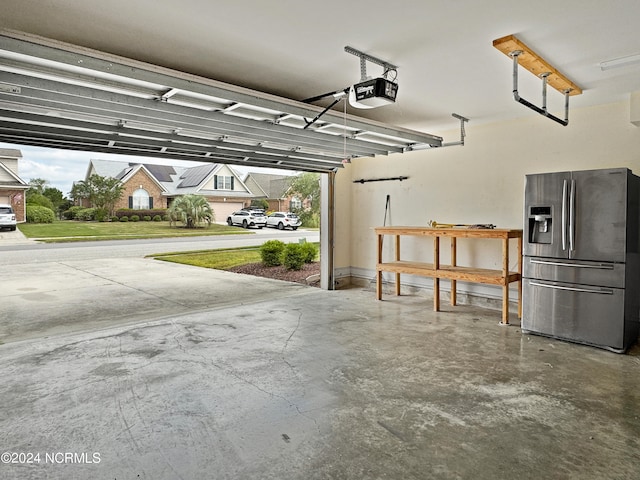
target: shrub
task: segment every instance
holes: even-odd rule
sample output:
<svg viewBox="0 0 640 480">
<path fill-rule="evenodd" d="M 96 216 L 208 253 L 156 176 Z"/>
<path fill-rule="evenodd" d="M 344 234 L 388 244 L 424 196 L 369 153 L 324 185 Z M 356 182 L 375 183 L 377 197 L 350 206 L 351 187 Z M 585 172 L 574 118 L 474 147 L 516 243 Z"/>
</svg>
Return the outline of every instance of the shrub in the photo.
<svg viewBox="0 0 640 480">
<path fill-rule="evenodd" d="M 297 213 L 300 220 L 302 224 L 302 227 L 311 228 L 318 228 L 320 223 L 319 213 L 310 211 L 298 211 Z"/>
<path fill-rule="evenodd" d="M 138 222 L 140 219 L 141 218 L 137 215 L 131 215 L 130 220 L 133 222 Z"/>
<path fill-rule="evenodd" d="M 129 217 L 127 216 L 121 216 L 119 221 L 122 222 L 127 222 L 129 221 Z"/>
<path fill-rule="evenodd" d="M 251 201 L 250 207 L 259 208 L 264 209 L 265 211 L 269 208 L 269 204 L 267 200 L 265 199 L 255 199 Z"/>
<path fill-rule="evenodd" d="M 76 213 L 75 219 L 77 220 L 84 221 L 90 221 L 95 219 L 95 217 L 96 209 L 92 208 L 85 208 L 78 210 Z"/>
<path fill-rule="evenodd" d="M 307 242 L 301 243 L 302 250 L 304 254 L 304 263 L 310 263 L 314 262 L 318 254 L 318 250 L 317 246 L 313 243 Z"/>
<path fill-rule="evenodd" d="M 96 208 L 94 211 L 94 218 L 96 221 L 103 222 L 107 221 L 109 218 L 109 213 L 107 209 L 105 208 Z"/>
<path fill-rule="evenodd" d="M 152 217 L 150 215 L 147 215 L 143 216 L 143 221 L 151 221 Z"/>
<path fill-rule="evenodd" d="M 118 217 L 114 215 L 114 216 L 111 217 L 111 222 L 115 222 L 119 221 L 119 218 Z"/>
<path fill-rule="evenodd" d="M 278 240 L 269 240 L 264 243 L 260 248 L 260 253 L 263 264 L 267 266 L 277 266 L 282 264 L 282 255 L 284 251 L 285 247 L 284 243 Z"/>
<path fill-rule="evenodd" d="M 48 208 L 53 211 L 55 210 L 53 203 L 49 198 L 41 194 L 35 193 L 28 195 L 27 201 L 27 205 L 40 206 Z"/>
<path fill-rule="evenodd" d="M 167 209 L 163 208 L 145 209 L 138 209 L 123 208 L 115 210 L 115 215 L 119 217 L 126 216 L 130 217 L 131 215 L 135 214 L 141 217 L 148 215 L 152 217 L 156 215 L 161 215 L 161 216 L 166 214 Z"/>
<path fill-rule="evenodd" d="M 54 211 L 48 208 L 38 205 L 26 205 L 26 221 L 29 223 L 53 223 L 55 218 Z"/>
<path fill-rule="evenodd" d="M 158 222 L 162 221 L 162 217 L 160 215 L 156 215 L 154 216 L 153 217 L 153 221 Z"/>
<path fill-rule="evenodd" d="M 84 207 L 78 206 L 72 206 L 67 210 L 63 212 L 63 217 L 68 220 L 72 220 L 76 218 L 78 212 L 84 209 Z"/>
<path fill-rule="evenodd" d="M 306 254 L 302 244 L 291 243 L 286 245 L 283 255 L 283 263 L 288 270 L 301 270 L 305 262 Z"/>
</svg>

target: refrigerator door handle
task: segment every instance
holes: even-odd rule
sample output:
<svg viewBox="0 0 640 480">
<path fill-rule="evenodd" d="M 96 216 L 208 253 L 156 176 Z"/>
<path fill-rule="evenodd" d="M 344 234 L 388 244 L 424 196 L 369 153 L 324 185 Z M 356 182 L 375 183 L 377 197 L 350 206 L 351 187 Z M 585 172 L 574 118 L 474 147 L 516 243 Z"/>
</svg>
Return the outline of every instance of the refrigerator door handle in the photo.
<svg viewBox="0 0 640 480">
<path fill-rule="evenodd" d="M 575 250 L 575 240 L 576 214 L 575 210 L 576 188 L 576 182 L 572 178 L 571 182 L 570 197 L 569 220 L 569 248 L 570 252 Z"/>
<path fill-rule="evenodd" d="M 564 251 L 566 250 L 567 236 L 567 207 L 568 185 L 568 181 L 565 179 L 563 183 L 562 200 L 561 224 L 562 238 L 562 250 Z"/>
<path fill-rule="evenodd" d="M 533 264 L 547 265 L 556 266 L 570 267 L 579 268 L 600 269 L 613 270 L 615 265 L 609 264 L 588 265 L 582 264 L 575 264 L 562 262 L 546 261 L 540 260 L 530 259 L 530 263 Z"/>
<path fill-rule="evenodd" d="M 531 281 L 530 285 L 539 287 L 555 289 L 560 290 L 564 290 L 577 292 L 588 293 L 602 294 L 611 295 L 614 293 L 613 290 L 603 288 L 595 290 L 596 289 L 579 288 L 545 284 L 537 282 Z"/>
</svg>

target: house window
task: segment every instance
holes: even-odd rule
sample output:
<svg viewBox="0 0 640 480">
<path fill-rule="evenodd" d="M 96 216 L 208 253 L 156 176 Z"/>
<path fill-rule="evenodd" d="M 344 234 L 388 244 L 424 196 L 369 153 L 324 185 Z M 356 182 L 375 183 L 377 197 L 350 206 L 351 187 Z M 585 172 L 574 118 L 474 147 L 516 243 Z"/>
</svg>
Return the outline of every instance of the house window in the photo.
<svg viewBox="0 0 640 480">
<path fill-rule="evenodd" d="M 221 190 L 233 190 L 233 177 L 231 176 L 216 175 L 216 189 Z"/>
<path fill-rule="evenodd" d="M 132 204 L 131 208 L 136 209 L 147 209 L 151 208 L 150 205 L 150 198 L 148 192 L 141 188 L 134 191 L 132 197 Z"/>
<path fill-rule="evenodd" d="M 302 201 L 297 197 L 292 197 L 290 200 L 290 208 L 293 209 L 301 209 L 302 207 Z"/>
</svg>

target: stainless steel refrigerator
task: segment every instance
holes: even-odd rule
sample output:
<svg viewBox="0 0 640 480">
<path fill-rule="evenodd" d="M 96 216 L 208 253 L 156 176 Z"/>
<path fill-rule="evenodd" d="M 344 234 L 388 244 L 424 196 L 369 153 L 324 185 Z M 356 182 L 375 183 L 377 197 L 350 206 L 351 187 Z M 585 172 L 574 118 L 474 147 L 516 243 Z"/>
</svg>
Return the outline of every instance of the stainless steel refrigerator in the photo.
<svg viewBox="0 0 640 480">
<path fill-rule="evenodd" d="M 640 178 L 625 168 L 526 175 L 525 184 L 525 206 L 523 260 L 523 305 L 522 332 L 544 335 L 564 340 L 595 346 L 622 353 L 638 339 L 640 322 Z"/>
</svg>

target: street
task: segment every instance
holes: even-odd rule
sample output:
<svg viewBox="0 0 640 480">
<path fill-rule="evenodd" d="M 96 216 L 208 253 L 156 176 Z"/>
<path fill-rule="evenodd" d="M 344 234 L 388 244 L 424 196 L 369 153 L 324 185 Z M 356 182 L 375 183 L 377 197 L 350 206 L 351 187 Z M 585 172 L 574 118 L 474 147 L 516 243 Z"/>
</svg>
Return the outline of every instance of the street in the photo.
<svg viewBox="0 0 640 480">
<path fill-rule="evenodd" d="M 16 241 L 11 238 L 15 232 L 3 232 L 0 241 L 0 268 L 11 265 L 72 260 L 87 260 L 109 258 L 120 258 L 143 257 L 150 254 L 170 252 L 253 246 L 258 246 L 270 239 L 278 239 L 286 243 L 296 242 L 303 238 L 310 242 L 319 242 L 319 232 L 300 229 L 296 231 L 282 231 L 274 229 L 264 229 L 262 230 L 250 230 L 256 234 L 250 234 L 152 239 L 96 241 L 61 243 L 41 243 L 33 241 Z"/>
</svg>

